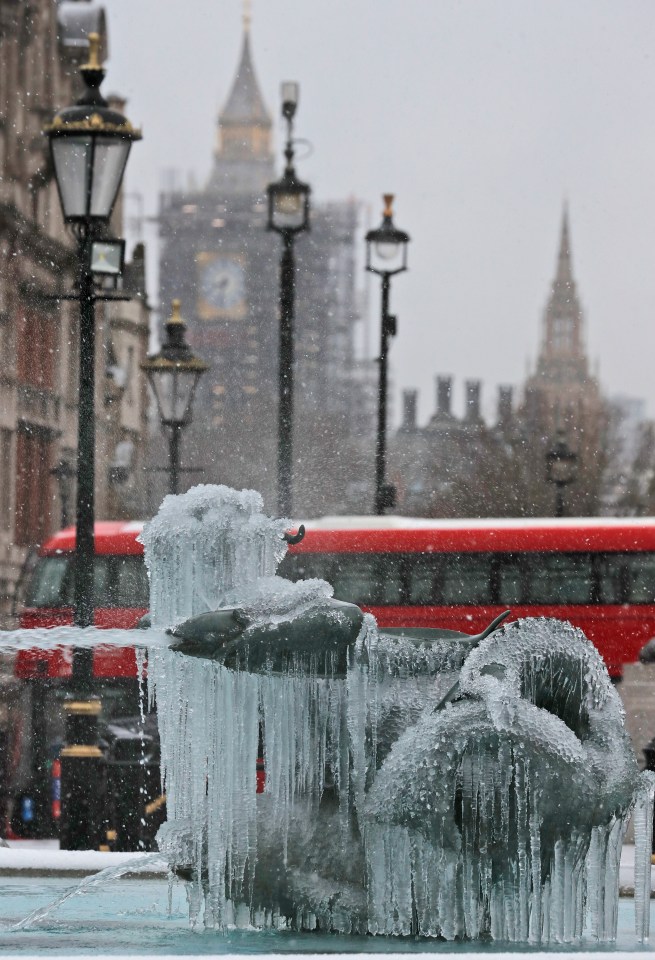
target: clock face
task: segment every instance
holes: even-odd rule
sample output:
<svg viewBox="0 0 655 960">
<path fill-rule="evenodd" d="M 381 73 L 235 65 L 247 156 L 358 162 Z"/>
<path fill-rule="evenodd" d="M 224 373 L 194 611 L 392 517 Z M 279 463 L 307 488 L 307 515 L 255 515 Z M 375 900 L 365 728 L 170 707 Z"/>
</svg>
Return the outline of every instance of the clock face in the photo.
<svg viewBox="0 0 655 960">
<path fill-rule="evenodd" d="M 207 319 L 231 314 L 242 315 L 245 311 L 245 276 L 243 266 L 238 260 L 225 256 L 208 257 L 200 255 L 200 288 L 199 309 L 200 315 Z"/>
</svg>

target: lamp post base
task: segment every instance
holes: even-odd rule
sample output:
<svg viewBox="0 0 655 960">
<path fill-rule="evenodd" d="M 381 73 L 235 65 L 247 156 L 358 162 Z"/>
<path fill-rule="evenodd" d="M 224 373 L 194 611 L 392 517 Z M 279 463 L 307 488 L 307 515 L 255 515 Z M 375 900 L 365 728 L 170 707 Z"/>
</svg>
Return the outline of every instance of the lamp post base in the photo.
<svg viewBox="0 0 655 960">
<path fill-rule="evenodd" d="M 69 850 L 98 849 L 104 838 L 105 757 L 98 744 L 98 718 L 101 711 L 101 700 L 91 697 L 87 699 L 69 700 L 64 705 L 66 716 L 66 742 L 61 751 L 61 806 L 60 849 Z"/>
</svg>

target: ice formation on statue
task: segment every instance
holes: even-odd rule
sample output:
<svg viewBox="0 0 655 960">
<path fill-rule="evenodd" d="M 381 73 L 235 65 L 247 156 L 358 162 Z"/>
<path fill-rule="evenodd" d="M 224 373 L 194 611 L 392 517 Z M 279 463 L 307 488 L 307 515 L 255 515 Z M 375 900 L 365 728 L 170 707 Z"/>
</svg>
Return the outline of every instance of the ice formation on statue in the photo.
<svg viewBox="0 0 655 960">
<path fill-rule="evenodd" d="M 153 627 L 173 627 L 174 644 L 150 652 L 149 681 L 157 701 L 169 819 L 158 840 L 177 872 L 188 880 L 192 916 L 210 928 L 244 924 L 367 933 L 542 942 L 576 940 L 587 923 L 598 940 L 611 940 L 616 935 L 619 857 L 624 832 L 637 787 L 637 910 L 640 936 L 648 935 L 648 893 L 653 791 L 652 775 L 640 776 L 624 728 L 620 703 L 597 652 L 579 631 L 557 621 L 527 620 L 506 626 L 479 642 L 444 631 L 379 632 L 372 616 L 333 600 L 330 585 L 316 579 L 293 584 L 275 576 L 289 522 L 265 518 L 258 494 L 201 485 L 182 497 L 168 499 L 143 534 L 151 585 Z M 266 789 L 258 795 L 256 771 L 263 754 Z"/>
</svg>

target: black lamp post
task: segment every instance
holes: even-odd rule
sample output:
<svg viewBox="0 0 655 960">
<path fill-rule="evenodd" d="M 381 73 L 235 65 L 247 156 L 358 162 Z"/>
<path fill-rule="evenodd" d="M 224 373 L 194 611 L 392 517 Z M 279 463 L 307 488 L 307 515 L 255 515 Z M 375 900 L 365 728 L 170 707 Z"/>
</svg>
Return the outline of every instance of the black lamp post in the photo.
<svg viewBox="0 0 655 960">
<path fill-rule="evenodd" d="M 96 292 L 93 274 L 106 272 L 108 248 L 113 245 L 106 232 L 119 189 L 132 142 L 141 136 L 121 113 L 111 109 L 99 91 L 105 72 L 98 59 L 100 37 L 92 32 L 89 36 L 89 60 L 80 68 L 85 90 L 75 105 L 62 109 L 44 131 L 49 140 L 51 157 L 65 222 L 71 226 L 78 242 L 79 280 L 77 292 L 64 298 L 80 300 L 79 371 L 74 623 L 81 628 L 91 626 L 94 620 L 95 420 L 95 302 L 109 298 Z M 63 849 L 97 848 L 101 840 L 102 816 L 101 766 L 103 755 L 98 743 L 98 718 L 101 711 L 101 700 L 91 695 L 93 680 L 93 651 L 80 646 L 73 651 L 72 686 L 77 695 L 65 702 L 66 722 L 65 745 L 61 751 L 61 802 L 60 844 Z"/>
<path fill-rule="evenodd" d="M 193 354 L 185 340 L 186 325 L 180 314 L 180 301 L 176 298 L 172 303 L 172 314 L 166 325 L 166 339 L 159 353 L 147 358 L 141 365 L 141 369 L 145 372 L 156 399 L 159 416 L 163 428 L 170 430 L 169 441 L 169 461 L 170 493 L 178 494 L 180 466 L 179 448 L 182 430 L 191 422 L 193 401 L 198 382 L 203 373 L 208 369 L 208 365 Z"/>
<path fill-rule="evenodd" d="M 293 122 L 298 102 L 299 88 L 297 83 L 287 82 L 282 85 L 282 116 L 287 120 L 287 138 L 285 151 L 286 165 L 282 178 L 268 186 L 268 229 L 281 234 L 283 247 L 280 265 L 280 325 L 279 358 L 278 455 L 278 515 L 290 517 L 292 510 L 293 471 L 292 466 L 293 437 L 293 375 L 294 353 L 293 329 L 295 292 L 295 273 L 294 244 L 296 235 L 309 229 L 310 186 L 297 179 L 294 166 Z"/>
<path fill-rule="evenodd" d="M 381 318 L 381 342 L 379 359 L 378 415 L 376 446 L 375 481 L 375 515 L 383 515 L 386 509 L 395 506 L 396 492 L 393 485 L 385 481 L 386 457 L 386 420 L 388 345 L 389 337 L 397 335 L 397 317 L 389 313 L 390 277 L 407 270 L 407 248 L 410 238 L 407 233 L 396 228 L 393 223 L 393 194 L 385 194 L 382 225 L 367 232 L 366 239 L 367 253 L 366 270 L 380 276 L 382 281 Z"/>
<path fill-rule="evenodd" d="M 546 470 L 545 478 L 547 482 L 552 483 L 555 487 L 555 517 L 565 517 L 564 488 L 577 480 L 578 454 L 569 447 L 563 428 L 558 428 L 552 447 L 547 451 L 545 456 Z"/>
<path fill-rule="evenodd" d="M 77 103 L 60 111 L 45 129 L 50 145 L 51 155 L 65 221 L 71 225 L 78 241 L 80 322 L 76 527 L 74 623 L 82 627 L 92 625 L 94 617 L 93 575 L 94 547 L 94 480 L 95 428 L 94 395 L 95 324 L 94 247 L 109 222 L 118 193 L 132 142 L 142 137 L 122 114 L 109 108 L 99 89 L 105 72 L 98 59 L 99 35 L 91 33 L 89 37 L 89 60 L 80 70 L 86 88 Z M 85 657 L 78 657 L 76 666 L 81 667 Z"/>
</svg>

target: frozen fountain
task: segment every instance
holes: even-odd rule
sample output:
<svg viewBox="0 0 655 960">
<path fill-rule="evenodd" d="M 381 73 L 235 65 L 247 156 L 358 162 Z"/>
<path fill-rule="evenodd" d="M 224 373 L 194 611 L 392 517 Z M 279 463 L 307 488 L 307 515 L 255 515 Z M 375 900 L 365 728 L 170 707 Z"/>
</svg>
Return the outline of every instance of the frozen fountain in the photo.
<svg viewBox="0 0 655 960">
<path fill-rule="evenodd" d="M 317 579 L 292 583 L 276 576 L 291 521 L 265 517 L 258 493 L 203 485 L 180 497 L 168 497 L 142 534 L 151 585 L 151 628 L 140 632 L 101 631 L 102 641 L 147 647 L 149 694 L 157 706 L 168 819 L 157 839 L 173 873 L 186 883 L 192 925 L 221 930 L 249 927 L 452 939 L 546 943 L 579 941 L 585 930 L 600 942 L 616 937 L 620 854 L 628 818 L 633 815 L 636 841 L 635 902 L 637 938 L 648 938 L 654 776 L 640 773 L 623 724 L 622 707 L 598 653 L 579 630 L 555 620 L 522 620 L 474 637 L 437 629 L 383 631 L 357 607 L 334 600 L 330 585 Z M 97 631 L 53 630 L 50 642 L 97 643 Z M 35 645 L 37 631 L 18 631 L 14 643 Z M 265 770 L 264 790 L 258 793 L 258 765 Z"/>
<path fill-rule="evenodd" d="M 170 629 L 175 642 L 150 654 L 149 683 L 158 708 L 169 819 L 158 838 L 175 871 L 188 880 L 192 919 L 212 928 L 242 924 L 357 933 L 534 942 L 569 942 L 580 938 L 586 924 L 598 941 L 612 940 L 616 933 L 619 861 L 625 828 L 636 801 L 638 930 L 645 937 L 648 925 L 653 782 L 650 774 L 640 775 L 623 723 L 622 707 L 596 649 L 577 629 L 555 620 L 523 620 L 476 639 L 439 630 L 379 632 L 373 617 L 333 599 L 330 585 L 316 579 L 293 584 L 275 576 L 290 521 L 265 518 L 256 493 L 201 486 L 180 498 L 169 498 L 142 534 L 151 581 L 152 627 Z M 264 757 L 265 792 L 257 794 L 257 761 Z"/>
</svg>

